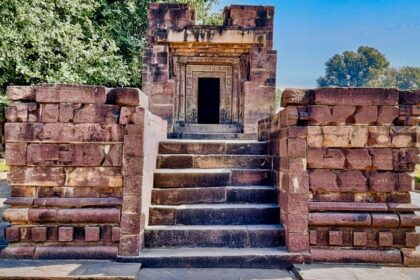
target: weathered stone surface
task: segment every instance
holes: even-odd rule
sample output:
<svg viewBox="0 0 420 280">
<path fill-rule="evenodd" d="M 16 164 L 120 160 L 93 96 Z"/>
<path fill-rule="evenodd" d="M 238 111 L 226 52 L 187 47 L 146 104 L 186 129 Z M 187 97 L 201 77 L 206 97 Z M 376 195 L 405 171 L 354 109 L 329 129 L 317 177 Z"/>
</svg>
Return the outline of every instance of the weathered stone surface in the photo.
<svg viewBox="0 0 420 280">
<path fill-rule="evenodd" d="M 394 214 L 382 214 L 372 213 L 372 225 L 373 227 L 390 228 L 395 228 L 399 226 L 400 224 L 400 220 L 398 215 Z"/>
<path fill-rule="evenodd" d="M 369 105 L 397 105 L 399 95 L 398 90 L 394 89 L 370 88 L 322 88 L 314 90 L 315 97 L 314 104 L 331 105 L 360 105 L 364 106 Z"/>
<path fill-rule="evenodd" d="M 13 166 L 10 170 L 8 174 L 8 179 L 12 185 L 35 186 L 40 185 L 47 186 L 60 186 L 64 185 L 64 181 L 65 177 L 63 168 L 57 167 L 21 167 Z"/>
<path fill-rule="evenodd" d="M 5 152 L 5 156 L 6 164 L 11 165 L 25 165 L 26 163 L 26 152 L 27 144 L 25 143 L 6 143 Z"/>
<path fill-rule="evenodd" d="M 21 100 L 27 100 L 31 101 L 35 100 L 35 92 L 33 87 L 31 86 L 8 86 L 6 90 L 7 98 L 10 100 L 16 101 Z"/>
<path fill-rule="evenodd" d="M 351 169 L 362 169 L 360 170 L 370 169 L 372 165 L 372 161 L 371 156 L 368 150 L 366 149 L 347 149 L 346 152 L 347 167 Z"/>
<path fill-rule="evenodd" d="M 309 104 L 313 98 L 311 92 L 309 91 L 298 89 L 290 89 L 288 88 L 283 91 L 281 102 L 281 106 L 286 107 L 284 106 L 293 105 L 300 105 Z"/>
<path fill-rule="evenodd" d="M 119 168 L 109 167 L 83 168 L 80 167 L 72 169 L 66 169 L 66 185 L 71 186 L 79 186 L 81 187 L 86 186 L 109 187 L 122 187 L 123 181 Z"/>
<path fill-rule="evenodd" d="M 111 124 L 117 124 L 120 113 L 120 107 L 115 105 L 101 104 L 87 104 L 80 108 L 81 109 L 74 110 L 73 123 L 90 123 Z"/>
<path fill-rule="evenodd" d="M 31 237 L 34 242 L 43 242 L 47 240 L 47 227 L 33 227 L 31 230 Z"/>
<path fill-rule="evenodd" d="M 370 189 L 377 191 L 388 192 L 396 190 L 398 182 L 398 175 L 397 173 L 389 172 L 372 172 L 369 177 L 369 181 Z"/>
<path fill-rule="evenodd" d="M 378 116 L 378 110 L 377 106 L 357 106 L 356 111 L 354 115 L 354 123 L 357 124 L 375 124 L 377 120 Z"/>
<path fill-rule="evenodd" d="M 309 107 L 309 124 L 312 125 L 316 124 L 319 125 L 326 125 L 330 124 L 333 120 L 333 118 L 330 107 L 329 106 L 321 105 L 315 105 L 317 106 L 313 106 Z"/>
<path fill-rule="evenodd" d="M 15 242 L 19 241 L 20 238 L 20 234 L 19 227 L 13 226 L 11 226 L 4 229 L 5 238 L 7 242 Z"/>
<path fill-rule="evenodd" d="M 327 170 L 315 170 L 309 174 L 309 176 L 310 188 L 314 191 L 320 190 L 327 191 L 337 191 L 339 190 L 339 186 L 337 180 L 337 175 L 333 171 Z"/>
<path fill-rule="evenodd" d="M 340 187 L 340 190 L 344 192 L 346 191 L 363 192 L 368 190 L 367 178 L 366 177 L 362 172 L 363 171 L 355 170 L 349 170 L 345 171 L 339 171 L 337 175 L 338 175 L 338 183 Z"/>
<path fill-rule="evenodd" d="M 41 106 L 41 122 L 47 123 L 52 122 L 58 122 L 59 118 L 59 105 L 57 104 L 46 104 Z"/>
<path fill-rule="evenodd" d="M 311 148 L 307 150 L 307 163 L 309 168 L 333 169 L 343 169 L 345 162 L 346 158 L 342 150 L 338 149 L 313 149 Z"/>
<path fill-rule="evenodd" d="M 389 147 L 391 144 L 391 140 L 389 127 L 385 126 L 369 126 L 368 130 L 369 132 L 369 136 L 368 145 L 372 147 Z"/>
<path fill-rule="evenodd" d="M 107 96 L 107 103 L 110 104 L 116 104 L 122 106 L 136 106 L 141 105 L 139 106 L 147 107 L 148 104 L 141 104 L 146 102 L 144 102 L 140 103 L 140 94 L 142 94 L 139 89 L 135 88 L 113 88 L 108 91 Z"/>
<path fill-rule="evenodd" d="M 75 85 L 53 84 L 55 85 L 43 85 L 35 86 L 36 101 L 42 103 L 83 103 L 105 103 L 106 97 L 105 87 L 97 86 Z"/>
<path fill-rule="evenodd" d="M 348 263 L 383 263 L 402 264 L 402 259 L 401 254 L 399 250 L 358 250 L 344 249 L 340 250 L 326 249 L 311 249 L 311 252 L 314 262 L 342 262 L 344 261 Z"/>
<path fill-rule="evenodd" d="M 378 116 L 377 120 L 378 124 L 382 125 L 386 125 L 393 124 L 394 120 L 398 117 L 399 111 L 398 107 L 396 106 L 379 106 L 378 109 Z"/>
<path fill-rule="evenodd" d="M 92 259 L 112 259 L 116 257 L 118 253 L 118 248 L 115 246 L 38 246 L 35 251 L 35 257 L 42 259 Z"/>
<path fill-rule="evenodd" d="M 316 226 L 370 226 L 372 222 L 371 214 L 365 213 L 356 214 L 354 213 L 342 213 L 326 212 L 324 213 L 310 213 L 308 217 L 309 221 L 309 225 Z"/>
<path fill-rule="evenodd" d="M 343 233 L 340 231 L 329 231 L 329 245 L 336 246 L 341 246 L 343 243 Z"/>
<path fill-rule="evenodd" d="M 118 223 L 120 218 L 120 210 L 115 208 L 86 208 L 82 209 L 57 209 L 57 222 L 62 223 Z"/>
<path fill-rule="evenodd" d="M 353 245 L 359 247 L 363 247 L 367 246 L 367 233 L 365 232 L 354 232 L 353 235 Z"/>
<path fill-rule="evenodd" d="M 121 107 L 121 112 L 119 122 L 121 124 L 138 124 L 143 125 L 144 123 L 145 113 L 145 109 L 141 107 Z"/>
<path fill-rule="evenodd" d="M 375 149 L 370 149 L 369 152 L 372 156 L 372 161 L 373 169 L 382 170 L 392 170 L 393 168 L 393 151 L 390 149 L 384 149 L 379 148 Z"/>
<path fill-rule="evenodd" d="M 64 242 L 69 242 L 73 240 L 74 227 L 59 227 L 58 233 L 59 235 L 59 241 Z"/>
<path fill-rule="evenodd" d="M 393 234 L 390 232 L 380 232 L 379 235 L 379 246 L 384 247 L 391 247 L 393 244 Z"/>
<path fill-rule="evenodd" d="M 100 228 L 99 227 L 87 226 L 89 227 L 85 227 L 85 240 L 88 241 L 92 242 L 94 241 L 98 241 L 99 239 Z"/>
</svg>

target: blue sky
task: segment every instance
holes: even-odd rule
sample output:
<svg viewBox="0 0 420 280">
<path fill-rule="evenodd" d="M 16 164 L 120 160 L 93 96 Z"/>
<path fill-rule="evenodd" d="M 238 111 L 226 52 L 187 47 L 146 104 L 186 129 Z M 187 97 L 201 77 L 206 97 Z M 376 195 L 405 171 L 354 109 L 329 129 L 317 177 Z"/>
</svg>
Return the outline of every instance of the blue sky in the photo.
<svg viewBox="0 0 420 280">
<path fill-rule="evenodd" d="M 220 9 L 227 5 L 235 4 L 262 5 L 275 5 L 275 48 L 278 52 L 277 73 L 277 87 L 300 87 L 307 88 L 316 86 L 316 79 L 324 73 L 324 63 L 333 55 L 348 50 L 356 51 L 359 45 L 364 45 L 377 48 L 384 54 L 393 66 L 420 66 L 420 0 L 270 0 L 219 0 L 219 4 L 215 9 Z"/>
</svg>

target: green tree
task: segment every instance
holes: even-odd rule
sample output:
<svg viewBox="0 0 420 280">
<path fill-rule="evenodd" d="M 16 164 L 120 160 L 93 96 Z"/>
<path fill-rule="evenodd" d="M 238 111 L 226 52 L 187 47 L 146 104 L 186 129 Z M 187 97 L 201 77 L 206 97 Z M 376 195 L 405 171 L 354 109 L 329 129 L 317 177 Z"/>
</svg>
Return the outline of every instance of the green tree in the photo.
<svg viewBox="0 0 420 280">
<path fill-rule="evenodd" d="M 383 54 L 376 49 L 370 47 L 362 46 L 358 48 L 357 52 L 350 51 L 346 51 L 341 54 L 336 54 L 326 62 L 325 75 L 317 80 L 317 82 L 320 87 L 331 86 L 340 86 L 345 87 L 354 86 L 358 87 L 362 86 L 366 86 L 368 82 L 377 78 L 383 71 L 389 67 L 389 62 Z"/>
<path fill-rule="evenodd" d="M 4 91 L 5 87 L 10 84 L 18 84 L 23 85 L 44 82 L 51 83 L 55 82 L 97 84 L 112 86 L 140 86 L 141 58 L 141 53 L 145 43 L 145 36 L 147 29 L 147 5 L 157 0 L 127 0 L 123 1 L 107 0 L 1 0 L 0 5 L 0 92 Z M 196 9 L 198 18 L 202 23 L 220 21 L 220 16 L 211 14 L 211 7 L 218 0 L 176 0 L 176 2 L 191 3 Z M 174 2 L 168 0 L 158 2 Z"/>
<path fill-rule="evenodd" d="M 412 67 L 406 66 L 400 68 L 390 67 L 387 69 L 380 75 L 375 79 L 369 81 L 367 85 L 371 87 L 393 87 L 401 89 L 420 89 L 420 67 Z"/>
</svg>

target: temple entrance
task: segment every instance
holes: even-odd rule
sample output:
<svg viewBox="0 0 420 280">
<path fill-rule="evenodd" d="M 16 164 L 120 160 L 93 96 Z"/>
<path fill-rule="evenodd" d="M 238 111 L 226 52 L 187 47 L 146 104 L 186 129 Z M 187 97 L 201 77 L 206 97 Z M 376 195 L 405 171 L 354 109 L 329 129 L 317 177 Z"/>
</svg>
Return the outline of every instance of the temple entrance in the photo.
<svg viewBox="0 0 420 280">
<path fill-rule="evenodd" d="M 198 78 L 198 124 L 219 124 L 220 114 L 220 78 Z"/>
</svg>

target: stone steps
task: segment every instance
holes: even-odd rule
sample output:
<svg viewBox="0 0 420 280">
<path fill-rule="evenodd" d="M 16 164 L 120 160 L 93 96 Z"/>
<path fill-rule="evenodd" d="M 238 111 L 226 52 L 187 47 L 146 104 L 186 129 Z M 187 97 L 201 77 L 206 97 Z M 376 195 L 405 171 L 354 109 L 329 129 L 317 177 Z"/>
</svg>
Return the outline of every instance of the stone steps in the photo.
<svg viewBox="0 0 420 280">
<path fill-rule="evenodd" d="M 174 127 L 174 131 L 176 131 L 176 133 L 186 133 L 190 134 L 201 133 L 199 134 L 216 133 L 222 134 L 231 133 L 238 133 L 242 132 L 240 126 L 233 124 L 185 124 L 182 126 L 175 124 Z"/>
<path fill-rule="evenodd" d="M 288 253 L 284 247 L 271 247 L 267 248 L 177 248 L 153 249 L 147 248 L 143 250 L 141 255 L 137 257 L 118 257 L 119 262 L 142 262 L 142 267 L 191 268 L 279 268 L 283 268 L 290 269 L 293 263 L 303 263 L 303 256 L 299 253 Z"/>
<path fill-rule="evenodd" d="M 226 140 L 230 139 L 247 140 L 256 140 L 259 136 L 255 133 L 191 133 L 188 132 L 184 133 L 180 133 L 174 132 L 168 134 L 168 138 L 179 139 L 195 139 L 199 140 L 204 139 L 206 140 L 211 139 L 222 139 Z"/>
<path fill-rule="evenodd" d="M 160 142 L 159 147 L 159 155 L 168 154 L 191 154 L 196 155 L 219 154 L 226 154 L 235 155 L 239 154 L 244 155 L 263 155 L 267 154 L 267 146 L 266 142 L 252 141 L 224 140 L 196 140 L 187 139 L 183 140 L 168 140 Z"/>
<path fill-rule="evenodd" d="M 190 140 L 169 140 L 160 143 L 156 169 L 154 175 L 154 186 L 152 190 L 152 204 L 149 209 L 149 220 L 145 232 L 145 248 L 139 257 L 131 258 L 120 257 L 120 261 L 140 262 L 147 267 L 246 267 L 252 268 L 287 267 L 292 263 L 301 262 L 301 254 L 289 254 L 280 246 L 284 246 L 284 230 L 280 223 L 280 210 L 277 203 L 277 190 L 273 187 L 271 171 L 272 159 L 267 154 L 267 143 L 247 140 Z"/>
<path fill-rule="evenodd" d="M 176 225 L 178 226 L 149 226 L 145 232 L 145 246 L 150 248 L 169 247 L 222 247 L 237 248 L 260 247 L 276 247 L 284 245 L 284 228 L 280 225 L 242 225 L 234 226 L 230 225 L 224 226 L 219 225 L 205 226 L 201 225 L 195 226 Z"/>
<path fill-rule="evenodd" d="M 280 219 L 279 216 L 280 211 L 277 204 L 186 204 L 182 205 L 151 205 L 149 213 L 149 225 L 225 225 L 278 224 Z"/>
<path fill-rule="evenodd" d="M 271 157 L 264 155 L 203 155 L 181 154 L 176 154 L 174 155 L 159 155 L 157 159 L 157 168 L 179 168 L 183 169 L 188 168 L 213 168 L 217 169 L 224 168 L 251 169 L 267 169 L 271 168 Z"/>
<path fill-rule="evenodd" d="M 199 169 L 156 169 L 154 176 L 154 187 L 159 188 L 175 188 L 202 187 L 234 186 L 246 185 L 266 185 L 271 183 L 271 169 Z"/>
<path fill-rule="evenodd" d="M 225 187 L 199 188 L 170 188 L 162 189 L 154 188 L 152 191 L 152 204 L 157 205 L 173 205 L 188 204 L 211 203 L 277 203 L 277 192 L 275 188 L 271 186 L 227 186 Z"/>
</svg>

